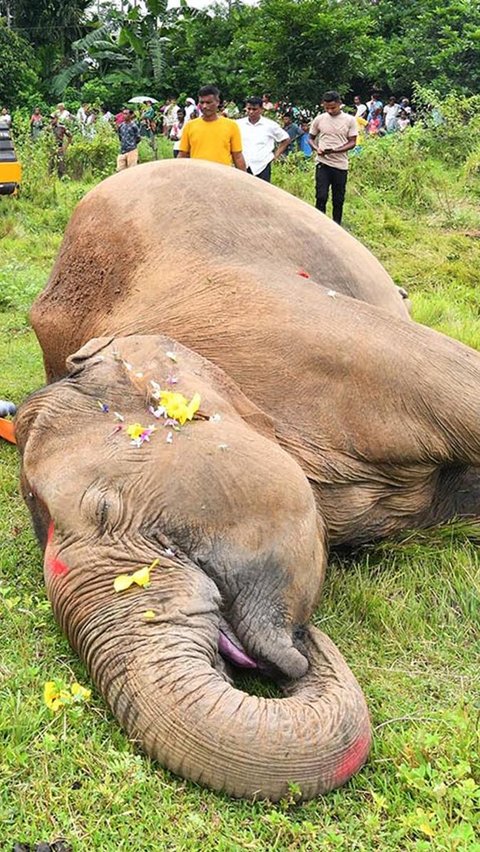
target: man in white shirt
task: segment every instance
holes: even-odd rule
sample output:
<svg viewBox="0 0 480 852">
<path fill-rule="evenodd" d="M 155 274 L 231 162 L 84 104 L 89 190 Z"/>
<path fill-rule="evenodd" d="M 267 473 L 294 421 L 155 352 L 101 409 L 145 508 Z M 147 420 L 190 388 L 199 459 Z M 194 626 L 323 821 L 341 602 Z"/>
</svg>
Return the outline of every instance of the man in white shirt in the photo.
<svg viewBox="0 0 480 852">
<path fill-rule="evenodd" d="M 347 151 L 356 146 L 358 132 L 357 123 L 355 117 L 342 112 L 340 95 L 334 91 L 330 91 L 323 94 L 322 103 L 324 113 L 317 115 L 310 126 L 309 139 L 310 145 L 316 152 L 316 208 L 325 213 L 330 186 L 332 191 L 332 217 L 337 224 L 341 224 L 342 215 L 348 172 L 348 162 Z"/>
<path fill-rule="evenodd" d="M 398 130 L 398 119 L 400 112 L 400 105 L 396 101 L 395 96 L 391 96 L 383 110 L 386 132 L 391 133 Z"/>
<path fill-rule="evenodd" d="M 360 96 L 356 95 L 354 97 L 354 105 L 356 109 L 355 118 L 359 118 L 366 119 L 367 114 L 368 110 L 366 105 L 362 103 Z"/>
<path fill-rule="evenodd" d="M 243 153 L 247 167 L 247 172 L 269 183 L 271 179 L 271 162 L 277 160 L 290 144 L 290 138 L 287 132 L 274 121 L 263 116 L 263 103 L 261 97 L 253 97 L 246 100 L 246 117 L 237 120 L 241 132 Z"/>
</svg>

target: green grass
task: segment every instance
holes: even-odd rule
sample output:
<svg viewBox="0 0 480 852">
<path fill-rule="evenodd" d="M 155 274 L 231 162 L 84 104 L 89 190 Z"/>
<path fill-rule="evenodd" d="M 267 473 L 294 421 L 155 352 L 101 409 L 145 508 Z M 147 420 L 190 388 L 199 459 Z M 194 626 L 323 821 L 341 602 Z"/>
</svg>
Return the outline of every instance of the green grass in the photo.
<svg viewBox="0 0 480 852">
<path fill-rule="evenodd" d="M 366 693 L 374 728 L 374 746 L 368 766 L 343 789 L 304 805 L 295 805 L 294 795 L 279 804 L 237 802 L 176 778 L 149 761 L 127 741 L 94 688 L 91 701 L 52 716 L 43 703 L 43 683 L 56 678 L 91 686 L 87 673 L 56 626 L 44 590 L 40 557 L 17 486 L 18 466 L 15 449 L 0 445 L 0 850 L 11 850 L 15 841 L 32 843 L 64 836 L 75 852 L 131 850 L 357 850 L 424 850 L 474 852 L 480 848 L 480 743 L 479 730 L 480 572 L 477 546 L 462 526 L 409 536 L 400 541 L 367 547 L 350 556 L 333 555 L 317 622 L 341 648 Z M 380 145 L 356 158 L 349 182 L 344 225 L 375 252 L 395 280 L 410 290 L 415 318 L 480 349 L 478 277 L 480 241 L 473 235 L 478 207 L 478 177 L 464 178 L 462 162 L 455 170 L 426 155 L 401 172 L 404 153 Z M 19 401 L 43 382 L 41 355 L 27 321 L 27 306 L 45 282 L 71 209 L 88 187 L 82 183 L 52 181 L 34 198 L 0 199 L 0 244 L 3 250 L 0 289 L 0 395 Z M 275 169 L 275 181 L 309 201 L 313 198 L 313 168 L 300 169 L 288 163 Z"/>
</svg>

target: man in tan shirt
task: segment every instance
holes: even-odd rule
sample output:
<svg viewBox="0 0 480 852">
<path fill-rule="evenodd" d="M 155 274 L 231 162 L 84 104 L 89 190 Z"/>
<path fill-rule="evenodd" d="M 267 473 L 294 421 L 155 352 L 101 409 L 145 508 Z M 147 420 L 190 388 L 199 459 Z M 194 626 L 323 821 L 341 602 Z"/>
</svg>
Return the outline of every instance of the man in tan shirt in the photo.
<svg viewBox="0 0 480 852">
<path fill-rule="evenodd" d="M 311 125 L 309 133 L 309 141 L 311 146 L 316 152 L 316 208 L 325 213 L 327 200 L 330 186 L 332 189 L 332 208 L 333 220 L 340 225 L 341 223 L 348 172 L 348 162 L 347 151 L 356 146 L 358 130 L 355 118 L 342 112 L 340 95 L 334 91 L 330 91 L 323 94 L 322 103 L 324 112 L 316 116 Z"/>
</svg>

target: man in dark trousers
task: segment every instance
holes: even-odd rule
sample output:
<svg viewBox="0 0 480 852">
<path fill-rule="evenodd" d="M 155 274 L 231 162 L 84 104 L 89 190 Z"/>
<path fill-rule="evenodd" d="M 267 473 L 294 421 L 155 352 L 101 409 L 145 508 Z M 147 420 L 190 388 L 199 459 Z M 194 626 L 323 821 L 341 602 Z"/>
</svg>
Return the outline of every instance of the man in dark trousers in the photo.
<svg viewBox="0 0 480 852">
<path fill-rule="evenodd" d="M 335 91 L 328 91 L 323 95 L 322 102 L 324 112 L 316 116 L 311 125 L 309 133 L 309 141 L 316 154 L 316 208 L 325 213 L 329 190 L 332 189 L 332 197 L 333 219 L 337 224 L 341 224 L 343 208 L 348 172 L 348 162 L 347 151 L 355 147 L 357 139 L 358 130 L 355 118 L 342 112 L 341 96 Z"/>
</svg>

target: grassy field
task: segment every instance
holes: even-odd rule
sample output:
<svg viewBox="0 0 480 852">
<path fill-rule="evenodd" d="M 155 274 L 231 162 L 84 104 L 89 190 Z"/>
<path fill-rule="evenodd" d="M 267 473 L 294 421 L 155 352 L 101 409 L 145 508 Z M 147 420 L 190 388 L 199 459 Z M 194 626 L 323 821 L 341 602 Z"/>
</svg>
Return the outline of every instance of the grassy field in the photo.
<svg viewBox="0 0 480 852">
<path fill-rule="evenodd" d="M 479 731 L 480 571 L 477 544 L 459 525 L 366 548 L 348 557 L 333 555 L 317 622 L 339 646 L 364 689 L 372 716 L 375 744 L 367 767 L 344 788 L 305 805 L 296 805 L 293 795 L 279 804 L 237 802 L 178 779 L 140 755 L 124 736 L 92 686 L 92 699 L 52 715 L 43 702 L 43 683 L 55 679 L 91 686 L 88 675 L 57 628 L 44 592 L 41 561 L 17 487 L 18 466 L 14 447 L 0 445 L 0 514 L 0 850 L 12 850 L 15 842 L 29 844 L 64 837 L 75 852 L 131 850 L 346 850 L 424 850 L 474 852 L 480 850 L 480 738 Z M 479 220 L 480 178 L 474 151 L 449 160 L 447 151 L 415 130 L 408 138 L 378 141 L 352 160 L 344 225 L 376 254 L 399 285 L 409 288 L 415 318 L 480 349 L 480 224 Z M 48 178 L 40 163 L 33 163 L 22 198 L 0 198 L 0 330 L 1 396 L 20 401 L 43 381 L 41 356 L 28 322 L 28 306 L 45 282 L 71 211 L 90 184 Z M 289 162 L 276 168 L 274 182 L 310 201 L 313 195 L 312 167 Z"/>
</svg>

